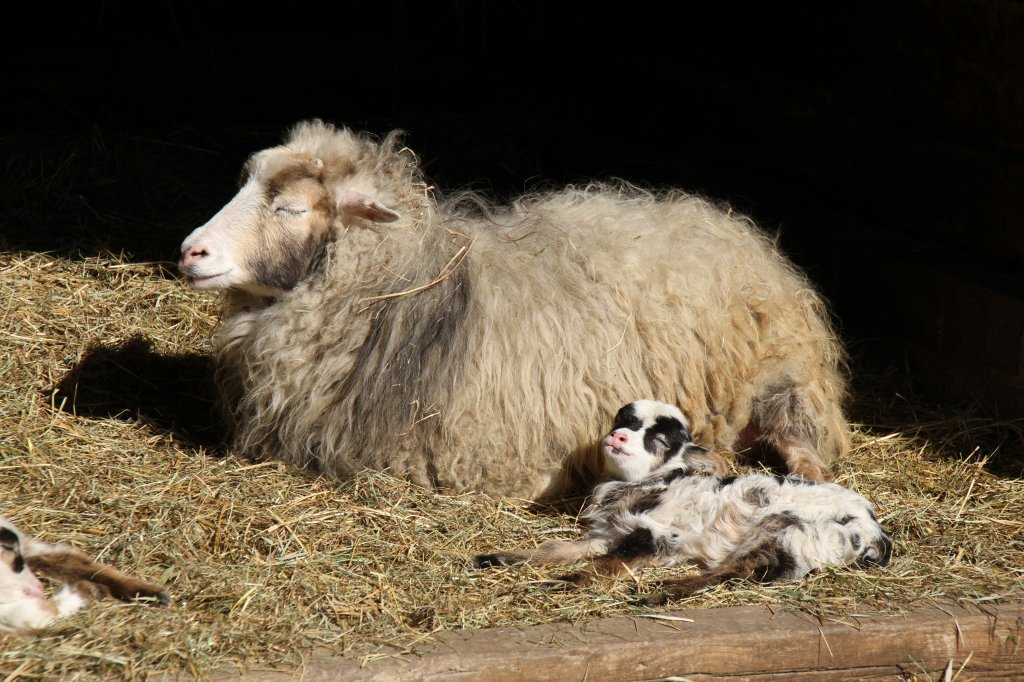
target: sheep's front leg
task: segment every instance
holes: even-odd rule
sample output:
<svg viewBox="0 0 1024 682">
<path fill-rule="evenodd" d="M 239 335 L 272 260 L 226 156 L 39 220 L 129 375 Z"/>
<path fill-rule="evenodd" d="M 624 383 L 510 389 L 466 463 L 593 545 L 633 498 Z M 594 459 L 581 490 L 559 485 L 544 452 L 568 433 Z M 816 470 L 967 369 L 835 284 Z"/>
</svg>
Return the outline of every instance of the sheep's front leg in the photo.
<svg viewBox="0 0 1024 682">
<path fill-rule="evenodd" d="M 607 550 L 608 541 L 601 539 L 593 539 L 585 538 L 577 541 L 553 540 L 545 542 L 531 550 L 500 552 L 476 555 L 473 559 L 473 565 L 477 568 L 485 568 L 522 563 L 527 563 L 539 565 L 550 564 L 569 563 L 602 554 Z"/>
</svg>

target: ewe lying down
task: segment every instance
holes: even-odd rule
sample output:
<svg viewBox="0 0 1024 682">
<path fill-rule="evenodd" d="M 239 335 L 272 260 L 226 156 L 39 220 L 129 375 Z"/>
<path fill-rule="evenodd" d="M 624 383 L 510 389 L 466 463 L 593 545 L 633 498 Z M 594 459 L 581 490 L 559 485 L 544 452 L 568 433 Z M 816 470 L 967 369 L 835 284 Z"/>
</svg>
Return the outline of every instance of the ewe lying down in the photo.
<svg viewBox="0 0 1024 682">
<path fill-rule="evenodd" d="M 638 395 L 654 395 L 682 406 L 691 417 L 694 440 L 715 451 L 751 449 L 780 456 L 790 471 L 812 480 L 829 480 L 828 462 L 848 449 L 842 352 L 821 299 L 767 237 L 748 221 L 680 191 L 654 194 L 621 185 L 596 185 L 528 195 L 506 206 L 490 206 L 475 195 L 440 201 L 425 184 L 416 160 L 394 133 L 382 141 L 314 121 L 297 125 L 283 145 L 255 153 L 245 165 L 243 186 L 234 199 L 182 243 L 181 269 L 194 288 L 229 290 L 226 312 L 215 343 L 217 380 L 237 450 L 253 458 L 274 458 L 343 478 L 363 468 L 386 469 L 426 486 L 537 498 L 559 496 L 604 477 L 605 460 L 593 438 L 620 405 Z"/>
<path fill-rule="evenodd" d="M 609 472 L 617 480 L 599 484 L 583 517 L 590 529 L 579 541 L 550 540 L 531 550 L 476 555 L 474 565 L 479 568 L 523 562 L 538 564 L 566 563 L 588 558 L 593 573 L 610 575 L 645 564 L 670 565 L 694 561 L 704 569 L 701 574 L 665 583 L 663 596 L 683 596 L 728 578 L 751 578 L 764 581 L 795 580 L 824 565 L 887 565 L 890 559 L 893 541 L 877 521 L 871 504 L 857 493 L 831 483 L 814 483 L 798 477 L 771 476 L 759 473 L 725 477 L 703 472 L 717 469 L 715 460 L 691 441 L 685 416 L 675 407 L 648 399 L 625 405 L 617 414 L 603 445 Z"/>
</svg>

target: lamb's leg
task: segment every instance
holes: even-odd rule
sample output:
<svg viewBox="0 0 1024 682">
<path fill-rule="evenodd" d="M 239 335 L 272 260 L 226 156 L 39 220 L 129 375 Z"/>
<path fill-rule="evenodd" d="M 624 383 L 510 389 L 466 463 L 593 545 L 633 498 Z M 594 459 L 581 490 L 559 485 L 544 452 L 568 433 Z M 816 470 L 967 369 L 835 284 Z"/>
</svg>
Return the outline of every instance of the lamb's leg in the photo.
<svg viewBox="0 0 1024 682">
<path fill-rule="evenodd" d="M 150 597 L 158 599 L 161 603 L 168 604 L 170 600 L 168 594 L 162 587 L 130 576 L 114 568 L 94 561 L 84 553 L 64 545 L 49 545 L 42 551 L 25 557 L 26 562 L 33 571 L 52 579 L 72 585 L 83 583 L 91 584 L 122 600 Z"/>
<path fill-rule="evenodd" d="M 684 598 L 702 590 L 728 580 L 749 578 L 765 574 L 772 560 L 770 549 L 763 552 L 749 554 L 743 557 L 732 558 L 715 569 L 683 578 L 661 581 L 656 591 L 644 598 L 643 602 L 648 605 L 660 605 L 672 600 Z"/>
<path fill-rule="evenodd" d="M 755 401 L 752 419 L 760 442 L 778 453 L 785 463 L 789 473 L 797 474 L 810 481 L 821 482 L 833 480 L 827 463 L 832 457 L 844 455 L 849 447 L 846 423 L 839 406 L 828 400 L 823 391 L 812 385 L 798 386 L 790 382 L 772 385 Z"/>
<path fill-rule="evenodd" d="M 607 553 L 592 560 L 586 569 L 561 577 L 560 580 L 580 585 L 588 583 L 596 578 L 613 577 L 631 569 L 651 563 L 656 555 L 656 544 L 654 535 L 650 529 L 641 527 L 634 529 L 618 540 Z"/>
<path fill-rule="evenodd" d="M 607 541 L 585 538 L 577 541 L 551 540 L 543 543 L 534 549 L 528 550 L 500 552 L 476 555 L 473 559 L 473 565 L 477 568 L 484 568 L 521 563 L 528 563 L 537 565 L 567 563 L 591 557 L 604 551 L 607 545 Z"/>
<path fill-rule="evenodd" d="M 551 583 L 549 587 L 564 587 L 566 583 L 581 585 L 588 583 L 597 578 L 614 577 L 626 570 L 649 563 L 655 556 L 656 546 L 652 531 L 646 528 L 636 528 L 615 542 L 610 551 L 608 539 L 585 539 L 577 541 L 553 540 L 544 543 L 533 550 L 506 552 L 476 555 L 473 561 L 475 568 L 482 568 L 519 563 L 544 564 L 568 563 L 593 557 L 587 568 L 560 577 L 557 583 Z"/>
<path fill-rule="evenodd" d="M 544 543 L 532 550 L 505 552 L 476 555 L 473 560 L 475 568 L 483 568 L 520 563 L 528 563 L 537 565 L 567 563 L 594 557 L 588 566 L 582 570 L 560 577 L 558 583 L 551 583 L 550 587 L 564 586 L 568 583 L 579 585 L 586 584 L 599 577 L 613 577 L 626 570 L 649 562 L 654 556 L 655 546 L 653 535 L 648 528 L 637 528 L 617 541 L 609 552 L 607 540 L 585 538 L 578 541 L 552 540 Z"/>
</svg>

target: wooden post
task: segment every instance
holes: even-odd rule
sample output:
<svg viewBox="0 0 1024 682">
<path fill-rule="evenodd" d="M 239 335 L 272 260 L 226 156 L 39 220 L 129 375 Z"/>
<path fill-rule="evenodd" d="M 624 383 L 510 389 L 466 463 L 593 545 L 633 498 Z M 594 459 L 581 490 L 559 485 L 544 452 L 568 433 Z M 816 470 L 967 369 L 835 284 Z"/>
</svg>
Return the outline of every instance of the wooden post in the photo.
<svg viewBox="0 0 1024 682">
<path fill-rule="evenodd" d="M 617 682 L 675 677 L 690 679 L 796 680 L 887 679 L 910 673 L 930 679 L 948 670 L 951 678 L 963 666 L 960 679 L 1024 680 L 1024 603 L 974 606 L 932 606 L 904 615 L 853 616 L 821 620 L 798 612 L 772 611 L 765 607 L 737 607 L 669 612 L 648 617 L 620 617 L 573 625 L 561 624 L 438 633 L 423 656 L 396 653 L 386 658 L 374 653 L 365 658 L 315 657 L 299 670 L 285 672 L 262 670 L 211 676 L 215 680 L 241 679 L 274 682 L 299 676 L 306 682 L 343 679 L 357 681 L 448 680 L 498 682 L 560 681 Z"/>
</svg>

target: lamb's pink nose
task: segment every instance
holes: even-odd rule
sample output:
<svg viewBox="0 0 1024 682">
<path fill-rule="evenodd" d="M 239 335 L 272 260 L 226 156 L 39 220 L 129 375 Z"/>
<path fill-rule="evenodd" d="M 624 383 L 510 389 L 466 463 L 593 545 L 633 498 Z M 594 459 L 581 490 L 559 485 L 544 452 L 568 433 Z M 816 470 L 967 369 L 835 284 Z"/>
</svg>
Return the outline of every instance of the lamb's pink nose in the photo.
<svg viewBox="0 0 1024 682">
<path fill-rule="evenodd" d="M 23 587 L 23 591 L 26 596 L 35 598 L 42 597 L 44 593 L 44 586 L 38 579 L 32 576 L 29 584 Z"/>
<path fill-rule="evenodd" d="M 201 245 L 193 247 L 188 247 L 182 251 L 182 265 L 186 268 L 196 263 L 210 254 L 207 249 Z"/>
<path fill-rule="evenodd" d="M 622 431 L 615 431 L 608 436 L 607 443 L 613 447 L 622 449 L 621 448 L 629 442 L 628 435 Z"/>
</svg>

